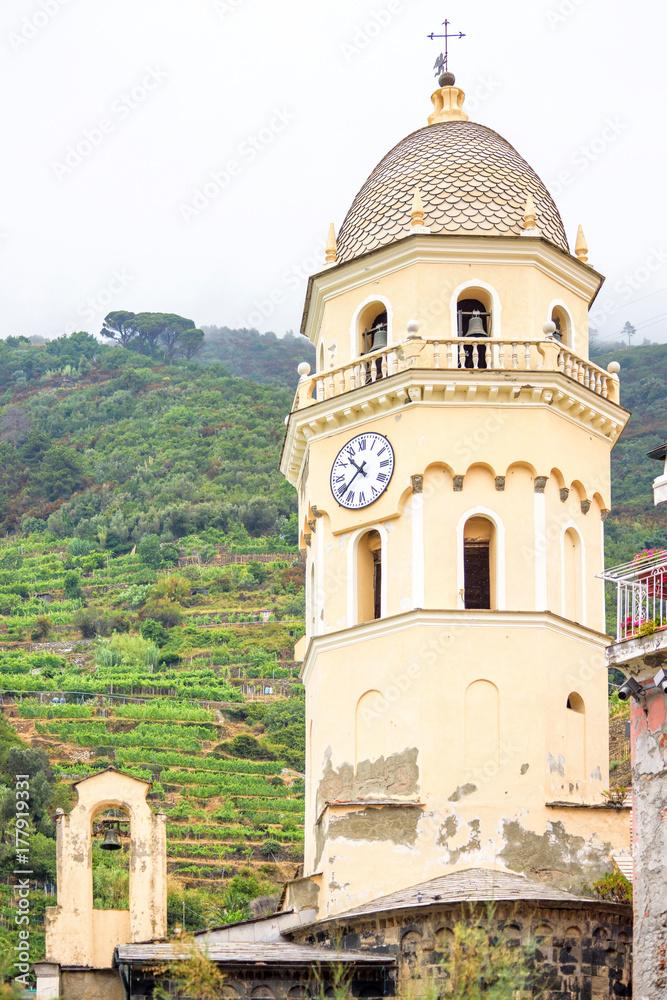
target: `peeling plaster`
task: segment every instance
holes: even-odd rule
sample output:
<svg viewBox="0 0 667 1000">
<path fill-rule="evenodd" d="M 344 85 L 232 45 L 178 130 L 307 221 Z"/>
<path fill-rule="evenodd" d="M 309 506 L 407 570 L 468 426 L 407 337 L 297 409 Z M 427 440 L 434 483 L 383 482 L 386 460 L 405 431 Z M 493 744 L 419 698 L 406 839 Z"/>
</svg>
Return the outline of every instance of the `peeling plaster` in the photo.
<svg viewBox="0 0 667 1000">
<path fill-rule="evenodd" d="M 372 842 L 388 841 L 398 845 L 414 846 L 417 836 L 417 828 L 422 815 L 422 809 L 417 806 L 376 806 L 330 818 L 328 834 L 329 839 L 343 838 L 349 840 Z"/>
<path fill-rule="evenodd" d="M 464 797 L 469 795 L 477 791 L 477 786 L 471 783 L 467 783 L 462 786 L 460 786 L 449 796 L 448 801 L 453 802 L 458 802 Z"/>
<path fill-rule="evenodd" d="M 558 773 L 561 777 L 565 777 L 565 761 L 563 756 L 559 754 L 557 761 L 550 753 L 547 753 L 547 762 L 550 773 Z"/>
<path fill-rule="evenodd" d="M 520 775 L 525 775 L 528 771 L 530 766 L 529 763 L 525 763 L 521 766 L 520 771 Z"/>
<path fill-rule="evenodd" d="M 318 790 L 318 814 L 328 802 L 356 800 L 372 796 L 405 796 L 414 795 L 419 792 L 419 770 L 417 764 L 418 748 L 407 748 L 401 752 L 373 760 L 366 760 L 358 763 L 356 771 L 350 763 L 343 763 L 336 772 L 331 761 L 331 751 L 329 747 L 326 752 L 324 771 Z"/>
<path fill-rule="evenodd" d="M 612 848 L 611 843 L 596 840 L 586 841 L 584 837 L 569 834 L 561 821 L 549 823 L 547 831 L 540 835 L 526 829 L 517 821 L 504 820 L 502 834 L 505 844 L 498 856 L 513 871 L 522 872 L 531 877 L 538 877 L 543 880 L 546 876 L 553 887 L 579 892 L 583 876 L 588 883 L 602 877 L 609 870 L 609 858 Z"/>
</svg>

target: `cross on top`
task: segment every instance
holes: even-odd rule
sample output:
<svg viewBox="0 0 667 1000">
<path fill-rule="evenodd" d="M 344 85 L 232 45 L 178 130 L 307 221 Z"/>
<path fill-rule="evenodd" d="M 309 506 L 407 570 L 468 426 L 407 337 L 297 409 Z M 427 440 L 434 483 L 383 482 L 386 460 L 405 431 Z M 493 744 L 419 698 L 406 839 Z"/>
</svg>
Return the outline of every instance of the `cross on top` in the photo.
<svg viewBox="0 0 667 1000">
<path fill-rule="evenodd" d="M 436 77 L 448 71 L 448 39 L 455 38 L 461 39 L 466 36 L 463 32 L 449 34 L 448 29 L 451 23 L 446 19 L 443 23 L 445 30 L 444 34 L 432 33 L 426 37 L 432 40 L 443 37 L 445 44 L 444 55 L 442 52 L 438 57 L 434 66 Z"/>
</svg>

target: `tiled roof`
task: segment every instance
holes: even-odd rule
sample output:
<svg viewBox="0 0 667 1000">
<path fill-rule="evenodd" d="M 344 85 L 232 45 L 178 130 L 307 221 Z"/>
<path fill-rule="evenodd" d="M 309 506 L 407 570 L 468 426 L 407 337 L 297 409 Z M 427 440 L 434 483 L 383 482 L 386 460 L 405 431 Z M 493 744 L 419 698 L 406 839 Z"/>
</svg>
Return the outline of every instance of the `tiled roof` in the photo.
<svg viewBox="0 0 667 1000">
<path fill-rule="evenodd" d="M 390 956 L 309 946 L 282 942 L 232 942 L 217 944 L 198 943 L 209 959 L 218 964 L 233 965 L 259 963 L 267 965 L 297 965 L 319 963 L 343 963 L 350 962 L 370 964 L 393 964 L 394 960 Z M 116 963 L 147 964 L 186 960 L 190 955 L 177 941 L 173 942 L 119 945 L 116 950 Z"/>
<path fill-rule="evenodd" d="M 470 902 L 526 900 L 560 902 L 592 902 L 592 900 L 528 880 L 525 876 L 513 873 L 476 868 L 451 873 L 376 899 L 330 918 L 340 920 L 385 911 L 432 906 L 435 902 L 443 905 Z"/>
<path fill-rule="evenodd" d="M 491 129 L 473 122 L 452 121 L 432 125 L 410 134 L 388 153 L 372 173 L 354 200 L 338 235 L 338 261 L 343 262 L 408 236 L 414 187 L 420 185 L 425 214 L 424 223 L 435 234 L 453 234 L 517 236 L 521 234 L 527 195 L 533 195 L 539 234 L 567 252 L 568 244 L 558 209 L 540 178 L 508 142 Z"/>
</svg>

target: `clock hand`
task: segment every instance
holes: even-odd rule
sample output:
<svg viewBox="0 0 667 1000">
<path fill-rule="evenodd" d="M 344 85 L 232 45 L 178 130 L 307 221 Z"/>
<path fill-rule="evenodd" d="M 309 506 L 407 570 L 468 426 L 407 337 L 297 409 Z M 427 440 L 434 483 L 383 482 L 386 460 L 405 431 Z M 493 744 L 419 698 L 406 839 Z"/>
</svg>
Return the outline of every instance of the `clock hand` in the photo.
<svg viewBox="0 0 667 1000">
<path fill-rule="evenodd" d="M 364 470 L 364 467 L 366 464 L 365 460 L 360 467 L 355 466 L 357 469 L 357 471 L 350 481 L 346 486 L 346 490 L 349 489 L 352 484 L 358 475 L 361 474 L 366 478 L 367 474 Z"/>
</svg>

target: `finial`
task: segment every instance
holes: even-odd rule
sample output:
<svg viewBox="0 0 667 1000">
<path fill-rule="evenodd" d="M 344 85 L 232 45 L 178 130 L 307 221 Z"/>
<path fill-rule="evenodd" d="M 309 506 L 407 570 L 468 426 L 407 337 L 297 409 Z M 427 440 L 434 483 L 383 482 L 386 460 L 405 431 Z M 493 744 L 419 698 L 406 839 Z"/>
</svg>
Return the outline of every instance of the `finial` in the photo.
<svg viewBox="0 0 667 1000">
<path fill-rule="evenodd" d="M 413 200 L 411 210 L 412 226 L 423 226 L 424 222 L 424 211 L 420 188 L 417 185 L 414 190 Z"/>
<path fill-rule="evenodd" d="M 527 197 L 524 213 L 524 229 L 532 229 L 536 228 L 536 210 L 534 200 L 532 194 L 529 193 Z"/>
<path fill-rule="evenodd" d="M 337 262 L 337 241 L 334 223 L 332 222 L 329 227 L 325 249 L 325 260 L 327 264 L 333 264 Z"/>
<path fill-rule="evenodd" d="M 428 125 L 449 121 L 468 121 L 468 116 L 462 109 L 465 98 L 464 92 L 455 86 L 455 75 L 448 70 L 448 40 L 454 38 L 462 39 L 467 36 L 462 32 L 451 34 L 447 31 L 451 23 L 447 19 L 442 23 L 445 29 L 444 34 L 432 33 L 426 37 L 432 40 L 439 38 L 444 38 L 445 50 L 438 57 L 434 65 L 435 74 L 438 79 L 439 89 L 431 96 L 435 109 L 428 119 Z"/>
<path fill-rule="evenodd" d="M 420 187 L 417 185 L 414 189 L 411 210 L 411 217 L 410 234 L 430 234 L 430 228 L 424 224 L 424 208 L 422 200 Z"/>
<path fill-rule="evenodd" d="M 575 245 L 575 253 L 578 259 L 585 263 L 588 261 L 588 248 L 581 223 L 578 227 L 577 235 Z"/>
</svg>

